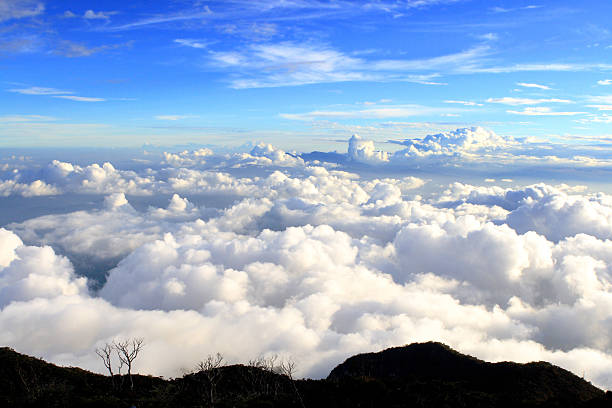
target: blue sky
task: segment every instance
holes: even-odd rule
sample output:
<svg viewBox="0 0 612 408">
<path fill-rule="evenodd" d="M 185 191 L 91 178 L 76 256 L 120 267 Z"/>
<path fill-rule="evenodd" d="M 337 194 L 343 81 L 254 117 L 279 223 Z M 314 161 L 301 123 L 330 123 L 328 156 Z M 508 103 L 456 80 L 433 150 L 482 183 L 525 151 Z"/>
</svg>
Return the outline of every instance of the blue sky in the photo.
<svg viewBox="0 0 612 408">
<path fill-rule="evenodd" d="M 458 127 L 480 125 L 511 137 L 533 137 L 566 143 L 608 143 L 612 118 L 612 34 L 608 17 L 612 14 L 612 6 L 609 2 L 434 0 L 377 1 L 361 2 L 300 0 L 281 1 L 55 2 L 21 0 L 0 0 L 0 146 L 120 146 L 195 144 L 236 145 L 259 140 L 298 150 L 332 150 L 346 146 L 337 142 L 357 132 L 379 142 L 409 138 Z"/>
</svg>

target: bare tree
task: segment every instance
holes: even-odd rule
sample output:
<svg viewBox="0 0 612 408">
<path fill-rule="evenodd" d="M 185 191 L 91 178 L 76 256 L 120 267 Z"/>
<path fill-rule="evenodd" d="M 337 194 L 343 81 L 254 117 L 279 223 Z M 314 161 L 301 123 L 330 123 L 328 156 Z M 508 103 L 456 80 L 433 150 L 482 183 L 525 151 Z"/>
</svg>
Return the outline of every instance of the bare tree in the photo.
<svg viewBox="0 0 612 408">
<path fill-rule="evenodd" d="M 215 356 L 209 355 L 206 360 L 199 362 L 197 366 L 197 371 L 205 375 L 208 381 L 209 385 L 209 398 L 211 406 L 215 405 L 214 404 L 214 395 L 216 390 L 216 386 L 218 382 L 221 378 L 221 370 L 219 370 L 223 363 L 223 357 L 219 352 Z"/>
<path fill-rule="evenodd" d="M 131 390 L 134 386 L 133 381 L 131 374 L 131 371 L 133 363 L 144 346 L 144 338 L 134 338 L 129 340 L 119 341 L 114 341 L 113 345 L 116 351 L 121 364 L 127 366 L 127 372 L 130 382 Z"/>
<path fill-rule="evenodd" d="M 95 352 L 102 360 L 104 365 L 109 372 L 111 381 L 114 388 L 114 375 L 112 367 L 112 356 L 114 349 L 112 344 L 107 343 L 102 347 L 96 348 Z"/>
<path fill-rule="evenodd" d="M 249 377 L 247 381 L 251 384 L 254 394 L 272 395 L 275 397 L 277 396 L 282 384 L 275 375 L 269 375 L 272 374 L 279 374 L 280 367 L 277 365 L 278 355 L 274 354 L 267 357 L 263 356 L 258 357 L 257 359 L 249 360 L 248 365 L 252 369 L 247 371 Z"/>
<path fill-rule="evenodd" d="M 285 375 L 290 381 L 299 400 L 300 404 L 303 408 L 305 407 L 303 400 L 296 385 L 295 381 L 293 377 L 296 370 L 296 363 L 292 359 L 288 359 L 281 362 L 279 366 L 279 370 L 281 374 Z"/>
</svg>

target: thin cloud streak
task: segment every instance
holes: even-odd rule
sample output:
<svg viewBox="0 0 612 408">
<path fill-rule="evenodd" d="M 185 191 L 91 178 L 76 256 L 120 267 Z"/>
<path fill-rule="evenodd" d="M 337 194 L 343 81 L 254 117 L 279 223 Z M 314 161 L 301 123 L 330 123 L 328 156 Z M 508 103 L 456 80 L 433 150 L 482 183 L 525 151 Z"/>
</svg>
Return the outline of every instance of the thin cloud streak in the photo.
<svg viewBox="0 0 612 408">
<path fill-rule="evenodd" d="M 51 97 L 65 99 L 74 101 L 83 102 L 98 102 L 105 101 L 107 100 L 103 98 L 93 97 L 86 97 L 71 95 L 54 95 Z"/>
<path fill-rule="evenodd" d="M 519 86 L 529 88 L 534 88 L 544 90 L 549 90 L 553 89 L 548 86 L 534 83 L 528 83 L 520 82 L 516 84 Z"/>
<path fill-rule="evenodd" d="M 527 107 L 522 111 L 508 110 L 505 112 L 512 114 L 528 116 L 572 116 L 584 114 L 588 112 L 569 112 L 553 111 L 552 109 L 545 107 Z"/>
<path fill-rule="evenodd" d="M 304 113 L 282 113 L 278 115 L 285 119 L 304 121 L 309 121 L 317 119 L 374 119 L 397 118 L 409 116 L 413 116 L 439 114 L 448 114 L 448 110 L 443 109 L 417 105 L 396 105 L 394 106 L 389 106 L 358 110 L 330 111 L 315 111 Z"/>
<path fill-rule="evenodd" d="M 9 89 L 8 92 L 18 93 L 25 95 L 56 95 L 67 94 L 71 94 L 74 92 L 62 90 L 54 88 L 42 87 L 33 86 L 28 88 Z"/>
<path fill-rule="evenodd" d="M 530 105 L 548 103 L 572 103 L 572 100 L 553 98 L 534 99 L 526 98 L 504 97 L 502 98 L 491 98 L 487 99 L 487 103 L 493 103 L 509 105 L 515 106 L 520 105 Z"/>
</svg>

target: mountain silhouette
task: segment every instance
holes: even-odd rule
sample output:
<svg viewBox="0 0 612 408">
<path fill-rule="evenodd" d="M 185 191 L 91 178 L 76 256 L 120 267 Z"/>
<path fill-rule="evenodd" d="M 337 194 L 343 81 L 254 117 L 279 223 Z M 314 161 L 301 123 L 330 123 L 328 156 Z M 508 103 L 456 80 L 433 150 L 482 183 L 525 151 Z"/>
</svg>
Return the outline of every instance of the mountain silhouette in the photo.
<svg viewBox="0 0 612 408">
<path fill-rule="evenodd" d="M 0 348 L 0 406 L 13 407 L 272 407 L 352 407 L 583 407 L 587 408 L 612 407 L 612 393 L 604 391 L 566 370 L 545 362 L 521 364 L 510 362 L 490 363 L 460 353 L 441 343 L 429 342 L 387 349 L 380 352 L 355 355 L 334 368 L 326 379 L 316 380 L 307 379 L 295 380 L 277 367 L 254 364 L 226 366 L 197 371 L 175 379 L 166 379 L 150 376 L 134 375 L 134 389 L 129 386 L 125 376 L 111 377 L 72 367 L 59 367 L 39 359 L 20 354 L 9 348 Z"/>
</svg>

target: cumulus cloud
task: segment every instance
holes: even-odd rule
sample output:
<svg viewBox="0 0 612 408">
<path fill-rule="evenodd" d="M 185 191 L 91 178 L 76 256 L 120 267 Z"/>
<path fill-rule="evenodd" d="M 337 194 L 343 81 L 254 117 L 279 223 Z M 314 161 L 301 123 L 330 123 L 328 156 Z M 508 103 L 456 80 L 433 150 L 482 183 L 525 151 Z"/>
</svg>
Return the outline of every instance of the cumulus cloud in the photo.
<svg viewBox="0 0 612 408">
<path fill-rule="evenodd" d="M 492 150 L 512 146 L 514 143 L 513 139 L 499 136 L 493 132 L 480 127 L 472 127 L 433 135 L 429 135 L 422 139 L 411 139 L 400 142 L 408 148 L 395 153 L 395 157 L 401 157 L 437 155 L 450 155 L 473 152 L 480 150 Z"/>
<path fill-rule="evenodd" d="M 351 160 L 375 163 L 388 162 L 388 154 L 385 152 L 375 150 L 374 143 L 373 141 L 363 140 L 360 136 L 355 134 L 349 139 L 348 156 Z"/>
<path fill-rule="evenodd" d="M 377 151 L 373 142 L 352 136 L 346 157 L 351 159 L 345 167 L 333 163 L 324 167 L 264 143 L 255 145 L 246 153 L 217 154 L 206 148 L 151 157 L 150 168 L 126 171 L 109 163 L 82 165 L 56 160 L 38 169 L 5 166 L 7 196 L 51 188 L 53 193 L 103 195 L 97 208 L 31 218 L 0 230 L 0 343 L 61 363 L 102 371 L 93 350 L 105 341 L 133 336 L 146 337 L 147 346 L 136 368 L 140 372 L 175 376 L 206 354 L 220 351 L 233 363 L 269 353 L 294 355 L 303 376 L 325 376 L 329 369 L 349 355 L 417 341 L 436 340 L 488 360 L 547 360 L 569 369 L 604 387 L 612 387 L 612 267 L 612 197 L 577 186 L 538 184 L 500 187 L 490 178 L 485 187 L 456 182 L 442 186 L 406 172 L 388 173 L 385 167 L 431 157 L 447 159 L 499 154 L 521 143 L 482 128 L 469 128 L 403 141 L 397 154 Z M 232 196 L 232 201 L 222 207 L 197 204 L 202 194 Z"/>
<path fill-rule="evenodd" d="M 34 247 L 24 246 L 18 237 L 5 229 L 0 229 L 0 252 L 1 271 L 0 280 L 0 307 L 4 307 L 12 302 L 20 302 L 43 298 L 49 298 L 82 294 L 87 291 L 85 278 L 75 276 L 72 267 L 67 259 L 63 257 L 58 257 L 50 247 Z"/>
<path fill-rule="evenodd" d="M 116 193 L 144 196 L 222 192 L 241 196 L 257 194 L 261 180 L 276 170 L 302 175 L 310 165 L 351 171 L 365 164 L 378 166 L 381 171 L 386 167 L 392 168 L 403 167 L 407 170 L 426 169 L 435 176 L 437 166 L 452 166 L 458 171 L 480 171 L 483 178 L 490 178 L 483 164 L 504 165 L 508 176 L 512 176 L 514 171 L 523 171 L 524 166 L 541 167 L 561 167 L 573 171 L 578 168 L 612 167 L 612 160 L 602 153 L 603 147 L 568 146 L 545 142 L 534 142 L 533 138 L 515 139 L 481 127 L 472 127 L 403 140 L 389 140 L 395 147 L 395 151 L 387 151 L 377 148 L 373 140 L 355 135 L 349 139 L 346 153 L 331 152 L 327 153 L 317 152 L 302 154 L 292 151 L 288 152 L 266 143 L 251 144 L 245 153 L 216 153 L 209 148 L 148 154 L 146 160 L 150 167 L 133 169 L 116 167 L 109 162 L 93 163 L 86 165 L 54 160 L 38 169 L 13 167 L 10 171 L 2 169 L 9 164 L 0 164 L 0 196 L 18 195 L 27 196 L 76 193 L 106 195 Z M 44 88 L 32 91 L 37 93 L 58 91 Z M 246 167 L 253 171 L 244 173 Z"/>
<path fill-rule="evenodd" d="M 96 163 L 83 167 L 71 163 L 54 160 L 43 168 L 40 173 L 40 177 L 55 188 L 64 191 L 70 191 L 74 192 L 108 194 L 117 192 L 141 195 L 151 194 L 153 186 L 157 183 L 154 178 L 146 175 L 142 176 L 133 171 L 127 171 L 117 170 L 112 164 L 107 162 L 100 165 Z"/>
<path fill-rule="evenodd" d="M 583 186 L 570 187 L 566 185 L 553 186 L 542 184 L 528 186 L 518 189 L 495 187 L 477 187 L 460 183 L 454 183 L 437 199 L 439 204 L 444 207 L 455 207 L 464 203 L 500 207 L 508 211 L 503 221 L 520 233 L 534 231 L 544 236 L 550 241 L 558 242 L 565 238 L 573 237 L 582 232 L 601 239 L 612 239 L 612 196 L 602 193 L 585 195 L 580 193 L 584 190 Z"/>
<path fill-rule="evenodd" d="M 20 195 L 26 197 L 50 195 L 55 195 L 60 193 L 60 190 L 54 186 L 49 185 L 40 180 L 36 180 L 30 183 L 20 183 L 14 180 L 5 180 L 0 182 L 0 195 L 5 197 L 13 195 Z"/>
</svg>

